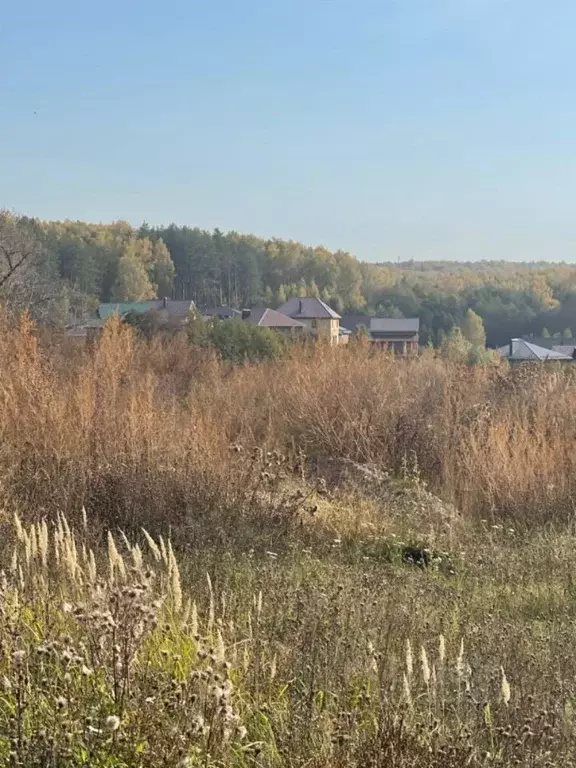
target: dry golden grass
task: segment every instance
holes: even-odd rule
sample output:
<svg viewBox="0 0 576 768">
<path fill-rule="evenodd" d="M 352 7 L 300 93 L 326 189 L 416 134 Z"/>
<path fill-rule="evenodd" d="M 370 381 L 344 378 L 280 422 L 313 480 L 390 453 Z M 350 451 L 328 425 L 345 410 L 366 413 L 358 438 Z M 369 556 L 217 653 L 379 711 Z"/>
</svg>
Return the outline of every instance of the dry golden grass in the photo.
<svg viewBox="0 0 576 768">
<path fill-rule="evenodd" d="M 444 363 L 429 353 L 414 361 L 396 360 L 361 348 L 307 350 L 275 365 L 232 367 L 190 347 L 185 338 L 145 343 L 114 322 L 91 351 L 54 338 L 40 339 L 24 317 L 17 328 L 2 318 L 0 338 L 0 498 L 4 512 L 0 519 L 0 677 L 0 766 L 61 766 L 249 768 L 446 768 L 506 766 L 549 768 L 574 764 L 576 680 L 573 501 L 575 417 L 571 410 L 576 384 L 572 369 L 465 368 Z M 430 568 L 402 563 L 406 544 L 430 549 Z"/>
<path fill-rule="evenodd" d="M 77 349 L 66 355 L 65 344 L 39 347 L 25 318 L 17 330 L 4 321 L 0 337 L 0 464 L 3 500 L 26 514 L 62 510 L 73 517 L 84 504 L 90 513 L 110 522 L 181 525 L 204 513 L 234 509 L 254 494 L 247 457 L 255 446 L 265 451 L 279 450 L 294 463 L 299 454 L 354 459 L 398 474 L 406 465 L 415 466 L 432 491 L 458 506 L 465 517 L 513 520 L 516 526 L 571 519 L 576 478 L 576 417 L 572 405 L 576 389 L 573 370 L 507 370 L 503 368 L 465 368 L 446 364 L 427 353 L 416 361 L 401 361 L 360 348 L 324 349 L 300 354 L 279 364 L 233 368 L 189 346 L 183 336 L 166 343 L 136 341 L 128 328 L 111 323 L 94 352 Z M 244 450 L 239 455 L 229 449 L 238 443 Z"/>
</svg>

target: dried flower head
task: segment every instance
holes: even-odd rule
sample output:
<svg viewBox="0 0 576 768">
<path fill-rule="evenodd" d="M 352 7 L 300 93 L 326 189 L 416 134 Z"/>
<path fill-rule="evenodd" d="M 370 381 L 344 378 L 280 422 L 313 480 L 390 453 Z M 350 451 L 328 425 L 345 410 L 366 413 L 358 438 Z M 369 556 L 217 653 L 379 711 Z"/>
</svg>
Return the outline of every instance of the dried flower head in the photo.
<svg viewBox="0 0 576 768">
<path fill-rule="evenodd" d="M 116 715 L 109 715 L 105 721 L 105 726 L 107 731 L 113 732 L 117 731 L 120 727 L 120 718 Z"/>
</svg>

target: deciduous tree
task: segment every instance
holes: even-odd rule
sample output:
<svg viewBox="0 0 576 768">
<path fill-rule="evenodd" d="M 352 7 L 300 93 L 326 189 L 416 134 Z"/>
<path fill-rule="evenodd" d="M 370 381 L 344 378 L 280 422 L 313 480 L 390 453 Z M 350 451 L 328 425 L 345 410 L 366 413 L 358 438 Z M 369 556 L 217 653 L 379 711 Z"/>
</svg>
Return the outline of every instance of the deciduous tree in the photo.
<svg viewBox="0 0 576 768">
<path fill-rule="evenodd" d="M 155 290 L 153 285 L 150 280 L 144 263 L 132 252 L 124 254 L 120 259 L 118 266 L 118 275 L 113 290 L 113 300 L 121 302 L 139 302 L 149 300 L 155 297 Z"/>
</svg>

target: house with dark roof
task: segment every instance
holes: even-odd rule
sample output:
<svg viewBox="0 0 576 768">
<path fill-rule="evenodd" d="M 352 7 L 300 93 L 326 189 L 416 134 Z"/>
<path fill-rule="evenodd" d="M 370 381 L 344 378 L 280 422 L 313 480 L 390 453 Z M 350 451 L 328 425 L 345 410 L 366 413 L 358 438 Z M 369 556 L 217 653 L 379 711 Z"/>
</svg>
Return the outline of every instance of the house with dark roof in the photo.
<svg viewBox="0 0 576 768">
<path fill-rule="evenodd" d="M 244 318 L 245 322 L 255 325 L 262 328 L 266 328 L 284 333 L 304 334 L 308 329 L 305 324 L 276 310 L 264 307 L 247 310 Z"/>
<path fill-rule="evenodd" d="M 419 318 L 371 318 L 369 327 L 370 337 L 373 343 L 380 345 L 396 353 L 403 354 L 413 354 L 418 352 L 419 340 L 419 331 L 420 323 Z"/>
<path fill-rule="evenodd" d="M 340 340 L 340 316 L 322 300 L 316 297 L 300 297 L 291 299 L 278 307 L 278 312 L 300 322 L 309 328 L 311 333 L 319 340 L 323 340 L 332 345 L 337 345 Z"/>
<path fill-rule="evenodd" d="M 370 323 L 371 316 L 363 314 L 344 314 L 341 318 L 340 325 L 351 333 L 355 333 L 360 326 L 364 327 L 368 332 Z"/>
<path fill-rule="evenodd" d="M 419 345 L 419 331 L 420 323 L 419 318 L 379 318 L 366 315 L 343 315 L 341 325 L 353 333 L 361 327 L 365 328 L 371 342 L 399 354 L 412 354 L 417 353 Z"/>
<path fill-rule="evenodd" d="M 511 362 L 573 362 L 573 358 L 566 354 L 540 346 L 520 338 L 512 338 L 508 344 L 497 349 L 498 354 L 503 358 Z"/>
</svg>

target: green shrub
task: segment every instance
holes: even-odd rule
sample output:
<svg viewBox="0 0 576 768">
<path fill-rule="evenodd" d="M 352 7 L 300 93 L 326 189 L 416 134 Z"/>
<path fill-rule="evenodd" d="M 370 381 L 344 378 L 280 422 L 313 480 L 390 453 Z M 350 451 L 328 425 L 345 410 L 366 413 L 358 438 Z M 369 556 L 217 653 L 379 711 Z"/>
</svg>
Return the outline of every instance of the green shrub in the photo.
<svg viewBox="0 0 576 768">
<path fill-rule="evenodd" d="M 190 341 L 201 346 L 215 349 L 223 360 L 234 363 L 252 362 L 269 362 L 280 359 L 287 349 L 288 340 L 279 333 L 269 329 L 263 328 L 238 320 L 222 320 L 204 321 L 195 319 L 191 321 L 188 331 Z"/>
</svg>

